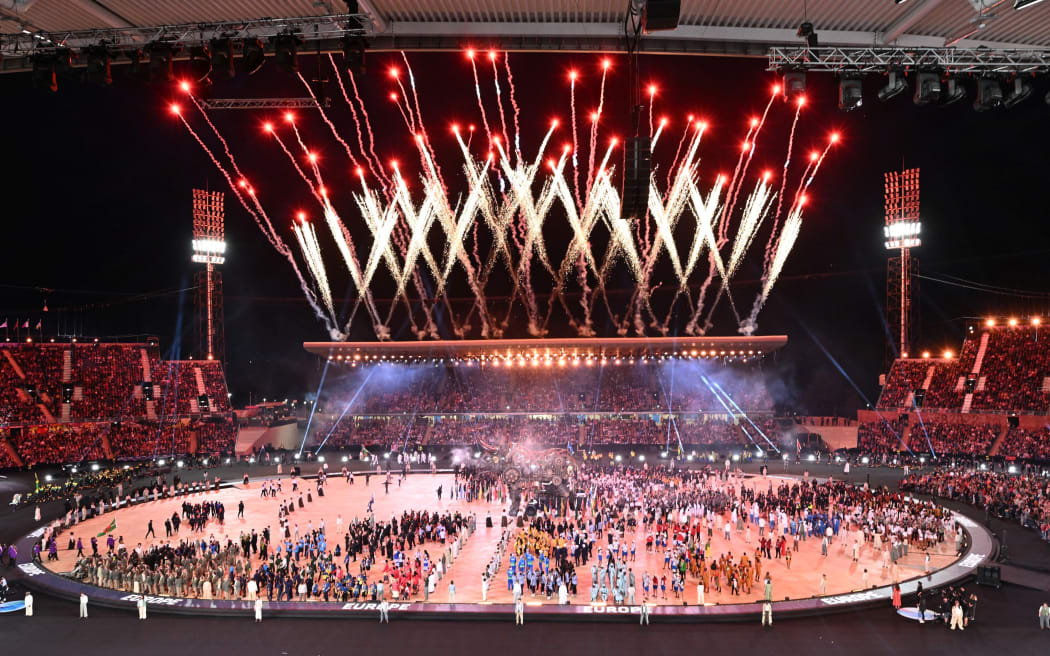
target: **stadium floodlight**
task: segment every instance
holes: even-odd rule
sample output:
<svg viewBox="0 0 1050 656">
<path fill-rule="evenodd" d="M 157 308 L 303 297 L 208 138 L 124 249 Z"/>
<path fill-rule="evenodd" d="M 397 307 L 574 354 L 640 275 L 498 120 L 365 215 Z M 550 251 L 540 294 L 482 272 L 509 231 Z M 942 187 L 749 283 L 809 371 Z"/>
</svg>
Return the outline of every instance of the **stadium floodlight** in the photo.
<svg viewBox="0 0 1050 656">
<path fill-rule="evenodd" d="M 149 44 L 146 49 L 150 57 L 149 68 L 150 80 L 154 82 L 169 82 L 174 79 L 173 64 L 173 59 L 179 50 L 179 46 L 174 46 L 170 43 L 156 41 Z"/>
<path fill-rule="evenodd" d="M 917 74 L 913 101 L 916 106 L 923 106 L 937 103 L 940 99 L 942 91 L 942 87 L 939 73 L 932 71 L 921 71 Z"/>
<path fill-rule="evenodd" d="M 243 40 L 242 47 L 242 57 L 241 64 L 242 72 L 251 75 L 257 72 L 265 64 L 265 48 L 263 42 L 257 38 L 251 37 Z"/>
<path fill-rule="evenodd" d="M 887 101 L 903 93 L 907 88 L 907 83 L 903 72 L 895 70 L 891 70 L 888 75 L 888 80 L 887 85 L 882 88 L 878 93 L 878 99 L 881 101 Z"/>
<path fill-rule="evenodd" d="M 341 40 L 343 50 L 344 66 L 349 73 L 355 75 L 361 75 L 366 71 L 365 62 L 365 52 L 368 44 L 365 38 L 359 35 L 344 35 Z"/>
<path fill-rule="evenodd" d="M 293 73 L 298 72 L 297 51 L 298 47 L 304 43 L 297 35 L 288 33 L 290 34 L 281 34 L 270 38 L 274 45 L 274 59 L 278 69 L 286 72 Z"/>
<path fill-rule="evenodd" d="M 785 99 L 790 99 L 804 95 L 806 88 L 806 75 L 804 71 L 798 70 L 784 72 L 781 88 Z"/>
<path fill-rule="evenodd" d="M 195 46 L 190 49 L 189 66 L 191 78 L 200 83 L 205 83 L 212 71 L 211 53 L 206 46 Z"/>
<path fill-rule="evenodd" d="M 46 89 L 52 93 L 57 92 L 58 88 L 56 71 L 54 58 L 52 54 L 40 54 L 32 56 L 32 83 L 35 88 Z"/>
<path fill-rule="evenodd" d="M 863 105 L 863 99 L 862 78 L 855 76 L 845 76 L 840 78 L 839 85 L 838 106 L 840 110 L 846 111 L 850 111 Z"/>
<path fill-rule="evenodd" d="M 884 227 L 885 247 L 889 250 L 904 248 L 911 248 L 921 246 L 921 222 L 917 220 L 901 220 L 890 223 Z"/>
<path fill-rule="evenodd" d="M 112 84 L 112 78 L 110 62 L 110 57 L 107 49 L 103 44 L 86 48 L 86 67 L 83 77 L 85 81 L 102 86 L 108 86 Z"/>
<path fill-rule="evenodd" d="M 943 94 L 943 106 L 948 106 L 966 98 L 966 91 L 964 86 L 960 82 L 960 80 L 954 77 L 948 77 L 946 83 L 946 93 Z"/>
<path fill-rule="evenodd" d="M 219 73 L 227 77 L 233 77 L 235 73 L 233 62 L 232 42 L 228 38 L 212 39 L 209 43 L 211 71 Z"/>
<path fill-rule="evenodd" d="M 1003 103 L 1003 95 L 999 80 L 991 77 L 982 77 L 977 80 L 977 97 L 973 104 L 975 111 L 982 112 L 1001 107 Z"/>
<path fill-rule="evenodd" d="M 1033 88 L 1030 82 L 1017 77 L 1013 82 L 1013 88 L 1003 101 L 1003 106 L 1011 109 L 1031 96 Z"/>
</svg>

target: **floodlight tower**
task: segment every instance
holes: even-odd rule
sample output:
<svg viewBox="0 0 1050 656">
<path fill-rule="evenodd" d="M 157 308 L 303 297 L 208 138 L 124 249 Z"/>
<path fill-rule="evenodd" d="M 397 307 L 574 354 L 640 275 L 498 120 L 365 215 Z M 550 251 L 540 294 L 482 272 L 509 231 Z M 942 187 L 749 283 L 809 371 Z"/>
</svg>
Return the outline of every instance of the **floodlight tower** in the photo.
<svg viewBox="0 0 1050 656">
<path fill-rule="evenodd" d="M 197 304 L 196 338 L 199 357 L 224 362 L 223 307 L 222 282 L 221 273 L 214 268 L 224 263 L 226 247 L 224 232 L 224 193 L 193 189 L 193 262 L 205 265 L 204 269 L 196 272 Z"/>
<path fill-rule="evenodd" d="M 888 259 L 887 276 L 887 325 L 896 332 L 887 347 L 887 359 L 891 361 L 895 357 L 905 357 L 909 353 L 918 322 L 918 306 L 912 302 L 918 296 L 918 259 L 911 255 L 910 250 L 921 245 L 921 230 L 919 194 L 919 168 L 913 168 L 885 173 L 885 249 L 899 253 Z"/>
</svg>

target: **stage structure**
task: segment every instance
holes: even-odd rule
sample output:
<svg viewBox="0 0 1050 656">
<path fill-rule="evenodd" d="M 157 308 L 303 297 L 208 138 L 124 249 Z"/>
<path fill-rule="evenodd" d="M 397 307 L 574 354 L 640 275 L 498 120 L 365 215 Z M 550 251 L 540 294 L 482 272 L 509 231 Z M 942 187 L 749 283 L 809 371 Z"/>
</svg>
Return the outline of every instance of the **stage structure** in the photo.
<svg viewBox="0 0 1050 656">
<path fill-rule="evenodd" d="M 192 244 L 193 248 L 192 261 L 205 266 L 195 274 L 196 291 L 196 311 L 195 332 L 197 353 L 199 357 L 224 362 L 224 317 L 221 273 L 215 267 L 224 263 L 226 247 L 224 232 L 224 193 L 193 189 L 193 217 L 194 227 Z"/>
<path fill-rule="evenodd" d="M 885 174 L 885 249 L 899 253 L 888 259 L 887 274 L 887 324 L 896 332 L 887 347 L 887 361 L 908 356 L 917 329 L 918 307 L 913 304 L 913 298 L 918 296 L 917 283 L 919 260 L 911 255 L 910 250 L 921 245 L 921 226 L 919 206 L 919 168 L 914 168 Z"/>
<path fill-rule="evenodd" d="M 353 366 L 384 362 L 397 363 L 415 363 L 425 361 L 475 362 L 497 366 L 569 366 L 632 363 L 635 359 L 647 361 L 672 358 L 695 359 L 716 359 L 728 362 L 746 362 L 761 359 L 787 344 L 787 337 L 783 335 L 767 336 L 691 337 L 648 337 L 442 340 L 347 342 L 304 342 L 304 349 L 328 360 Z"/>
</svg>

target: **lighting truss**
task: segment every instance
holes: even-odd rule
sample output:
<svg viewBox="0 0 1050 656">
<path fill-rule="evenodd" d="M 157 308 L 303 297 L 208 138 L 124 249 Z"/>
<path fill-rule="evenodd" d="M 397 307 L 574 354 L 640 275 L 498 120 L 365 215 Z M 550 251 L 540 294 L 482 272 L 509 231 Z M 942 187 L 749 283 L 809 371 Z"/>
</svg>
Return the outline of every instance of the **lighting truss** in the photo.
<svg viewBox="0 0 1050 656">
<path fill-rule="evenodd" d="M 164 25 L 160 26 L 41 32 L 24 31 L 19 34 L 5 34 L 0 43 L 0 57 L 16 57 L 34 53 L 51 51 L 59 48 L 80 49 L 101 44 L 114 49 L 139 47 L 152 42 L 164 42 L 177 43 L 185 47 L 207 46 L 211 39 L 265 38 L 287 33 L 296 33 L 308 41 L 339 38 L 346 34 L 366 34 L 373 30 L 371 20 L 366 14 L 334 14 L 330 15 L 284 18 L 269 18 L 241 21 Z M 361 24 L 368 28 L 353 27 Z"/>
<path fill-rule="evenodd" d="M 313 109 L 318 107 L 318 103 L 313 98 L 251 98 L 247 99 L 225 98 L 200 99 L 206 109 L 217 110 L 230 109 L 234 110 L 247 109 Z M 331 98 L 323 98 L 319 103 L 324 107 L 331 107 Z"/>
<path fill-rule="evenodd" d="M 887 47 L 883 48 L 829 47 L 808 48 L 804 47 L 771 47 L 768 52 L 768 71 L 791 69 L 824 72 L 857 72 L 884 73 L 891 68 L 904 68 L 908 69 L 935 68 L 948 73 L 984 73 L 988 74 L 1043 73 L 1050 71 L 1050 50 L 1001 50 L 969 48 L 907 48 Z"/>
</svg>

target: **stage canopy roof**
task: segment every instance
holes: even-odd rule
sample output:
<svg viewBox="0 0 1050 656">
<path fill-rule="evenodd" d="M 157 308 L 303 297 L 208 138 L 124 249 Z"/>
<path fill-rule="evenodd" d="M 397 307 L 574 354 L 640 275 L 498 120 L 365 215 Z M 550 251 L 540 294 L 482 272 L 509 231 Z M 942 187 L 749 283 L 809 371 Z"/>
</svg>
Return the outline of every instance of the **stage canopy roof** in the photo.
<svg viewBox="0 0 1050 656">
<path fill-rule="evenodd" d="M 822 46 L 880 47 L 1050 48 L 1050 2 L 1003 0 L 811 0 L 804 6 L 801 0 L 682 0 L 679 26 L 674 30 L 655 32 L 642 40 L 641 51 L 654 52 L 764 56 L 772 45 L 801 45 L 796 31 L 803 20 L 811 22 Z M 38 47 L 58 44 L 81 48 L 104 40 L 112 47 L 125 47 L 184 34 L 187 39 L 214 23 L 256 22 L 248 30 L 222 30 L 238 38 L 249 34 L 265 38 L 284 29 L 280 21 L 301 21 L 291 27 L 307 41 L 320 40 L 324 49 L 339 50 L 338 39 L 328 27 L 345 27 L 349 3 L 335 0 L 0 0 L 0 46 L 7 61 L 0 63 L 0 70 L 25 70 L 25 57 Z M 567 50 L 572 51 L 623 50 L 625 0 L 361 0 L 355 4 L 373 50 L 432 50 L 494 47 L 504 50 Z M 128 40 L 79 34 L 74 31 L 125 30 Z M 343 14 L 342 21 L 324 20 Z"/>
<path fill-rule="evenodd" d="M 673 357 L 746 361 L 765 356 L 786 344 L 787 336 L 692 337 L 584 338 L 453 340 L 349 342 L 306 342 L 303 347 L 311 353 L 339 362 L 454 360 L 480 361 L 493 360 L 524 362 L 536 360 L 548 364 L 599 359 L 666 358 Z"/>
</svg>

